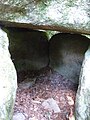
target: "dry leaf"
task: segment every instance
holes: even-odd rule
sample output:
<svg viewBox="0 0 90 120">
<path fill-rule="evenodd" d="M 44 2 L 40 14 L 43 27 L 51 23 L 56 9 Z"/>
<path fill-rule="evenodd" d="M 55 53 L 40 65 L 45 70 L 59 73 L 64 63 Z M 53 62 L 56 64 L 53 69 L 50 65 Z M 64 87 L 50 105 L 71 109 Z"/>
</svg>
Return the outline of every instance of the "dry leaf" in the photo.
<svg viewBox="0 0 90 120">
<path fill-rule="evenodd" d="M 69 106 L 70 105 L 74 105 L 74 101 L 73 101 L 72 97 L 68 96 L 67 97 Z"/>
<path fill-rule="evenodd" d="M 69 115 L 69 120 L 75 120 L 75 119 L 74 115 L 70 116 Z"/>
</svg>

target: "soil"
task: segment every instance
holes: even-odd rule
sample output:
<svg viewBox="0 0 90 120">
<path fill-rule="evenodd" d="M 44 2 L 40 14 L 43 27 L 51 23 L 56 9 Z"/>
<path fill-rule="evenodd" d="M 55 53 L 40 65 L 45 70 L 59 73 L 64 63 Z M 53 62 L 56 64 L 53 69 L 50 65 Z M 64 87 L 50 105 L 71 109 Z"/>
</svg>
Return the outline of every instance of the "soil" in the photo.
<svg viewBox="0 0 90 120">
<path fill-rule="evenodd" d="M 25 116 L 25 120 L 71 120 L 71 119 L 74 115 L 75 102 L 75 98 L 77 89 L 78 86 L 71 81 L 65 78 L 61 75 L 55 71 L 48 67 L 46 67 L 38 71 L 24 71 L 18 72 L 18 87 L 17 91 L 15 104 L 14 111 L 14 115 L 17 113 L 21 113 Z M 55 112 L 56 107 L 54 106 L 53 110 L 51 105 L 51 107 L 52 108 L 43 106 L 43 102 L 46 100 L 50 99 L 50 98 L 56 101 L 57 104 L 60 111 Z"/>
</svg>

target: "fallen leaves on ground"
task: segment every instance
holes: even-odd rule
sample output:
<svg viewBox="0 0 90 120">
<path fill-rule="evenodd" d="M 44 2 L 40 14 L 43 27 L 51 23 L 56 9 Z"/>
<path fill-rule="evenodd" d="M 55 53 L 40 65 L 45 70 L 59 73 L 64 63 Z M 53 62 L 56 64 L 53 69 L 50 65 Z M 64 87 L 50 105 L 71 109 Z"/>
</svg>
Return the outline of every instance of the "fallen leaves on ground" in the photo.
<svg viewBox="0 0 90 120">
<path fill-rule="evenodd" d="M 63 77 L 63 76 L 49 68 L 45 67 L 47 68 L 42 69 L 38 72 L 36 73 L 29 71 L 24 71 L 19 74 L 18 75 L 19 82 L 18 86 L 17 93 L 14 110 L 14 115 L 18 113 L 22 113 L 25 117 L 25 120 L 75 120 L 74 117 L 74 109 L 75 97 L 77 89 L 77 85 L 73 83 L 69 80 Z M 33 80 L 34 78 L 34 84 L 30 84 Z M 29 82 L 29 85 L 27 83 Z M 29 81 L 25 81 L 26 80 L 27 80 Z"/>
</svg>

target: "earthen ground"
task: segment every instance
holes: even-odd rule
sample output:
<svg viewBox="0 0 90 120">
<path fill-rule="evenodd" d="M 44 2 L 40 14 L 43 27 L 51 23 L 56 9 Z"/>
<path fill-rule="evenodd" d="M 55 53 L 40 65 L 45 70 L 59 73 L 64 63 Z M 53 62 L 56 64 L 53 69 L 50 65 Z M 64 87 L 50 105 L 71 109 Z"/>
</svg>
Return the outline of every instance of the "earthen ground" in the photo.
<svg viewBox="0 0 90 120">
<path fill-rule="evenodd" d="M 18 87 L 17 91 L 15 104 L 14 109 L 14 115 L 17 113 L 21 113 L 25 116 L 25 120 L 70 120 L 70 116 L 71 118 L 74 114 L 75 104 L 75 98 L 77 89 L 77 85 L 73 83 L 69 80 L 65 78 L 61 75 L 50 68 L 48 67 L 46 67 L 38 71 L 23 71 L 18 73 Z M 53 110 L 49 108 L 46 108 L 41 104 L 46 100 L 50 98 L 53 98 L 56 102 L 60 110 L 60 112 L 56 112 L 55 114 L 54 110 Z M 30 83 L 31 81 L 31 85 L 27 87 L 21 83 L 28 79 Z"/>
</svg>

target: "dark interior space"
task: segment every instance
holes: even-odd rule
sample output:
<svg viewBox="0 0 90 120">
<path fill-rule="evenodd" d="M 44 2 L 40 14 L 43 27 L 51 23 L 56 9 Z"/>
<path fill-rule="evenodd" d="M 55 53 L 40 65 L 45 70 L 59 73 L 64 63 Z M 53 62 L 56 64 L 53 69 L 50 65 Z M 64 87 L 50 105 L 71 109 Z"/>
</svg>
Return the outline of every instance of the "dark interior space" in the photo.
<svg viewBox="0 0 90 120">
<path fill-rule="evenodd" d="M 49 40 L 45 32 L 33 30 L 16 28 L 4 28 L 7 32 L 10 43 L 9 49 L 11 54 L 12 61 L 14 62 L 17 72 L 18 80 L 17 78 L 18 85 L 14 110 L 13 120 L 17 120 L 18 116 L 23 116 L 18 120 L 70 120 L 70 118 L 74 117 L 75 109 L 75 97 L 76 95 L 79 82 L 79 77 L 82 64 L 84 57 L 84 55 L 90 44 L 90 40 L 87 38 L 81 35 L 77 34 L 64 33 L 60 33 L 55 35 Z"/>
</svg>

